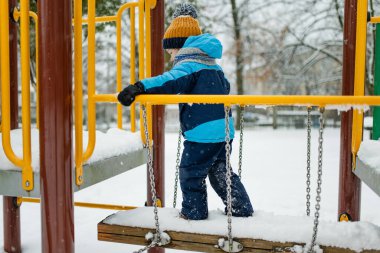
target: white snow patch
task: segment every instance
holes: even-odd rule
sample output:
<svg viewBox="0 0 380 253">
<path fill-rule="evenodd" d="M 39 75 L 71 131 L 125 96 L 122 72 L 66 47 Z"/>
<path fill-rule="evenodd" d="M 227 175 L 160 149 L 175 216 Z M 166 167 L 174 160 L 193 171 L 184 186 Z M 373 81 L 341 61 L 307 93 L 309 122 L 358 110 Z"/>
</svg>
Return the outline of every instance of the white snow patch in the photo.
<svg viewBox="0 0 380 253">
<path fill-rule="evenodd" d="M 360 148 L 358 152 L 358 156 L 360 159 L 362 161 L 367 165 L 373 168 L 377 168 L 380 174 L 380 141 L 372 140 L 366 140 L 361 143 Z"/>
<path fill-rule="evenodd" d="M 134 133 L 116 128 L 112 128 L 105 133 L 96 130 L 96 143 L 94 151 L 87 163 L 92 163 L 111 157 L 116 156 L 137 150 L 142 148 L 142 143 L 140 133 Z M 40 162 L 39 151 L 39 131 L 36 129 L 31 129 L 32 164 L 33 171 L 39 171 Z M 22 129 L 16 129 L 11 131 L 11 142 L 14 152 L 18 157 L 22 157 L 23 153 Z M 0 149 L 0 170 L 15 170 L 19 169 L 9 161 L 5 154 L 3 149 Z M 83 130 L 83 149 L 87 148 L 88 138 L 88 132 Z M 75 139 L 75 133 L 73 133 L 73 143 Z M 2 141 L 2 135 L 0 132 L 0 141 Z M 75 144 L 72 151 L 75 152 Z"/>
</svg>

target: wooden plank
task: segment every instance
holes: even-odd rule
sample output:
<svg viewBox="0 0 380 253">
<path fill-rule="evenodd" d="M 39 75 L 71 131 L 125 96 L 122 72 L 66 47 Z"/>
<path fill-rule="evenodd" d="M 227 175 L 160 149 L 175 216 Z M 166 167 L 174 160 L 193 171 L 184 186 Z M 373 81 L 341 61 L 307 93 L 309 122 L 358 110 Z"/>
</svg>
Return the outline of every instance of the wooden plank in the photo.
<svg viewBox="0 0 380 253">
<path fill-rule="evenodd" d="M 171 238 L 171 243 L 164 248 L 183 250 L 216 253 L 224 252 L 214 247 L 221 235 L 211 235 L 187 233 L 172 231 L 165 231 Z M 145 239 L 145 235 L 149 232 L 154 232 L 154 229 L 150 229 L 137 227 L 132 227 L 116 225 L 110 225 L 102 222 L 98 224 L 98 239 L 104 241 L 141 245 L 147 245 L 147 241 Z M 258 253 L 271 252 L 291 252 L 290 248 L 296 245 L 304 246 L 304 243 L 288 242 L 289 243 L 274 242 L 248 238 L 235 238 L 235 240 L 243 244 L 245 249 L 241 252 L 254 252 Z M 347 249 L 334 247 L 321 246 L 324 253 L 355 253 L 355 251 Z M 361 253 L 380 253 L 380 250 L 366 250 Z"/>
<path fill-rule="evenodd" d="M 165 248 L 175 249 L 179 250 L 196 251 L 200 252 L 219 253 L 224 252 L 211 244 L 207 244 L 191 242 L 183 241 L 177 241 L 173 240 L 170 244 L 164 247 Z M 137 245 L 146 246 L 147 244 L 144 237 L 139 237 L 123 235 L 119 235 L 102 233 L 98 233 L 98 240 L 105 241 L 120 243 L 124 243 Z M 246 252 L 265 253 L 273 251 L 271 250 L 256 249 L 250 248 L 245 248 L 242 253 Z M 275 252 L 281 252 L 280 250 Z"/>
<path fill-rule="evenodd" d="M 149 232 L 154 232 L 154 229 L 140 228 L 124 226 L 116 225 L 110 225 L 103 223 L 98 223 L 98 232 L 104 233 L 122 235 L 130 236 L 143 237 Z M 188 233 L 172 231 L 164 231 L 167 232 L 173 241 L 178 241 L 199 243 L 206 244 L 214 244 L 223 236 L 217 235 L 212 235 L 200 234 Z M 255 239 L 247 238 L 238 238 L 240 239 L 235 239 L 247 247 L 251 248 L 271 250 L 277 248 L 282 248 L 291 247 L 297 243 L 291 242 L 287 243 L 273 242 Z M 302 244 L 296 244 L 299 245 L 304 245 Z"/>
</svg>

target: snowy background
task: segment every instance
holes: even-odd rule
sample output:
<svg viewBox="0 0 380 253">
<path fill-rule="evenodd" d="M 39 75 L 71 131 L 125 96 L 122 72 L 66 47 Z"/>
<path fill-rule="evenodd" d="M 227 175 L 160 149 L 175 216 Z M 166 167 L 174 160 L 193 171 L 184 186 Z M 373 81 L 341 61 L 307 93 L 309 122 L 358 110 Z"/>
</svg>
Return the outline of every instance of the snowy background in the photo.
<svg viewBox="0 0 380 253">
<path fill-rule="evenodd" d="M 299 130 L 282 128 L 275 130 L 268 128 L 246 129 L 244 140 L 243 180 L 257 213 L 264 212 L 283 217 L 298 216 L 300 220 L 305 218 L 306 200 L 306 129 Z M 143 206 L 146 199 L 146 165 L 140 167 L 81 191 L 75 194 L 75 200 L 79 201 L 138 206 Z M 336 128 L 325 128 L 321 214 L 321 220 L 329 222 L 337 221 L 338 198 L 340 129 Z M 131 252 L 141 247 L 137 246 L 97 241 L 97 223 L 115 211 L 80 208 L 75 207 L 75 240 L 76 252 Z M 41 252 L 41 243 L 40 204 L 23 203 L 21 209 L 22 242 L 23 252 L 28 253 Z M 166 133 L 166 205 L 171 208 L 173 201 L 174 174 L 175 168 L 175 154 L 177 139 L 177 133 Z M 380 218 L 378 214 L 380 209 L 380 198 L 363 184 L 362 193 L 361 220 L 368 222 L 380 227 Z M 317 161 L 317 129 L 312 130 L 312 210 L 314 210 L 315 188 Z M 223 204 L 209 186 L 209 210 L 223 209 Z M 238 160 L 238 139 L 234 141 L 233 160 L 233 166 L 236 172 Z M 0 253 L 3 245 L 3 230 L 0 229 Z M 365 140 L 370 133 L 365 132 Z M 309 236 L 312 231 L 312 226 L 310 226 Z M 0 227 L 2 228 L 2 222 L 0 218 Z M 172 250 L 166 252 L 181 252 Z M 181 195 L 178 196 L 180 204 Z M 340 240 L 344 241 L 344 236 Z"/>
</svg>

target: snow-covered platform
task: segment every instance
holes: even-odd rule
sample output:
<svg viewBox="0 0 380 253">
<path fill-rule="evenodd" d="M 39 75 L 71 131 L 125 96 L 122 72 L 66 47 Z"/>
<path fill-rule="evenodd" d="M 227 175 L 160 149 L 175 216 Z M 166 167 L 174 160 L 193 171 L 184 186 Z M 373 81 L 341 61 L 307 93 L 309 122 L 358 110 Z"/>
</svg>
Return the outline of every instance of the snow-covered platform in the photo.
<svg viewBox="0 0 380 253">
<path fill-rule="evenodd" d="M 102 181 L 117 175 L 146 163 L 146 152 L 143 147 L 139 133 L 131 133 L 127 131 L 116 129 L 111 129 L 106 133 L 96 131 L 96 145 L 93 154 L 87 163 L 83 165 L 83 183 L 79 188 L 74 182 L 73 185 L 74 191 L 78 191 Z M 34 189 L 29 192 L 25 191 L 22 187 L 22 176 L 20 168 L 16 168 L 6 157 L 2 148 L 0 152 L 0 195 L 9 196 L 40 197 L 40 184 L 39 161 L 39 141 L 38 130 L 33 129 L 31 134 L 32 138 L 32 166 L 34 173 Z M 22 158 L 22 135 L 21 130 L 13 130 L 11 134 L 12 146 L 16 154 Z M 83 147 L 87 148 L 88 133 L 84 131 L 83 138 Z M 75 174 L 73 171 L 73 182 L 75 181 Z"/>
<path fill-rule="evenodd" d="M 293 216 L 279 215 L 261 211 L 256 211 L 252 217 L 246 218 L 232 218 L 232 233 L 235 240 L 243 244 L 244 248 L 243 252 L 302 252 L 302 247 L 311 241 L 313 225 L 313 217 L 301 216 L 297 217 Z M 170 244 L 164 247 L 202 252 L 224 252 L 215 247 L 219 238 L 226 238 L 227 232 L 227 218 L 222 211 L 210 211 L 208 220 L 196 221 L 190 221 L 179 218 L 179 210 L 172 208 L 160 208 L 158 213 L 161 230 L 169 234 L 172 240 Z M 380 253 L 380 227 L 367 222 L 346 222 L 320 221 L 318 230 L 317 243 L 324 253 L 355 252 Z M 141 245 L 146 245 L 145 236 L 148 232 L 154 232 L 155 225 L 153 210 L 150 206 L 133 210 L 119 212 L 110 216 L 98 224 L 98 240 Z"/>
<path fill-rule="evenodd" d="M 358 156 L 356 160 L 356 168 L 353 172 L 365 183 L 376 193 L 380 196 L 380 141 L 366 140 L 361 143 L 360 149 L 358 153 Z"/>
</svg>

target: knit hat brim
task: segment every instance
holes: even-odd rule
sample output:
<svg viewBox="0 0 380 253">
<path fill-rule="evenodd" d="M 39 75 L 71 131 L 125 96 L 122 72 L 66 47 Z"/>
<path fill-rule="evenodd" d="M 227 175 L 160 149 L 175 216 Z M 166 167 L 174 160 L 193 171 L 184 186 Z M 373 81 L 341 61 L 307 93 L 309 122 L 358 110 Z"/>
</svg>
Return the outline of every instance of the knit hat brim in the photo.
<svg viewBox="0 0 380 253">
<path fill-rule="evenodd" d="M 187 39 L 187 37 L 176 37 L 172 38 L 164 38 L 163 41 L 163 48 L 166 49 L 178 49 L 182 48 L 184 44 Z"/>
</svg>

